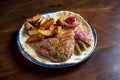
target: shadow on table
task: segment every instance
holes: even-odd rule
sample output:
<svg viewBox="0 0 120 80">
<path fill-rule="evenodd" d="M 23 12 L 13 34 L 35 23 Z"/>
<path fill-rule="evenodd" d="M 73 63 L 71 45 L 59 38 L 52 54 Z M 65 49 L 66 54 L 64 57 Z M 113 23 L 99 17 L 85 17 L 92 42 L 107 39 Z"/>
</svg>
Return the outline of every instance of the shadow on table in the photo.
<svg viewBox="0 0 120 80">
<path fill-rule="evenodd" d="M 36 65 L 33 63 L 27 60 L 19 51 L 17 47 L 17 43 L 16 40 L 17 42 L 16 38 L 17 34 L 16 33 L 13 39 L 12 43 L 14 43 L 14 48 L 13 46 L 11 50 L 14 50 L 12 51 L 13 55 L 13 56 L 18 66 L 24 70 L 26 72 L 35 73 L 33 74 L 38 75 L 46 78 L 49 77 L 47 78 L 52 77 L 56 77 L 60 76 L 58 77 L 65 75 L 71 74 L 76 72 L 76 70 L 77 72 L 79 68 L 80 70 L 82 66 L 79 65 L 81 65 L 85 63 L 86 62 L 83 62 L 74 66 L 66 68 L 54 69 L 56 68 L 49 68 L 43 67 Z"/>
</svg>

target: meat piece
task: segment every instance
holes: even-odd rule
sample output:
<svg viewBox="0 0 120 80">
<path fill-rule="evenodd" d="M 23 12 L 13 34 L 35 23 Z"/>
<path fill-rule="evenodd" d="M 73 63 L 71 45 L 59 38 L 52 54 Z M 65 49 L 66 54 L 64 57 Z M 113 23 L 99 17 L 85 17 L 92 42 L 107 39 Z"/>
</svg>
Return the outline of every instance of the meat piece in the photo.
<svg viewBox="0 0 120 80">
<path fill-rule="evenodd" d="M 57 46 L 58 51 L 61 51 L 61 54 L 64 56 L 62 60 L 65 61 L 69 58 L 71 57 L 74 52 L 75 41 L 74 38 L 74 32 L 68 31 L 70 32 L 67 32 L 61 35 L 58 35 L 58 37 L 60 41 L 60 42 Z"/>
<path fill-rule="evenodd" d="M 74 51 L 74 47 L 75 43 L 74 38 L 74 32 L 68 32 L 61 34 L 57 35 L 57 38 L 51 38 L 41 41 L 38 45 L 38 43 L 35 45 L 37 53 L 39 53 L 37 54 L 47 58 L 48 59 L 49 59 L 54 62 L 62 62 L 68 60 L 72 55 Z"/>
</svg>

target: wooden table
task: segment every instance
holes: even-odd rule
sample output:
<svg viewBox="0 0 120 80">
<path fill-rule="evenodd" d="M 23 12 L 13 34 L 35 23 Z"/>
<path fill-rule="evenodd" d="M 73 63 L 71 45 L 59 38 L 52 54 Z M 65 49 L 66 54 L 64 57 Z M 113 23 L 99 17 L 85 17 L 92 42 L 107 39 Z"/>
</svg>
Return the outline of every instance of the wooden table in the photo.
<svg viewBox="0 0 120 80">
<path fill-rule="evenodd" d="M 0 80 L 120 80 L 120 0 L 63 0 L 65 1 L 59 0 L 46 0 L 48 1 L 42 0 L 1 0 L 0 3 Z M 17 33 L 21 26 L 24 22 L 27 17 L 31 17 L 36 14 L 39 13 L 49 11 L 56 11 L 58 10 L 69 10 L 80 14 L 91 22 L 95 28 L 97 32 L 98 37 L 98 41 L 97 46 L 95 50 L 91 56 L 85 61 L 75 66 L 67 68 L 61 69 L 53 69 L 45 68 L 38 66 L 35 65 L 31 63 L 22 56 L 19 52 L 17 48 L 16 41 L 16 37 Z"/>
</svg>

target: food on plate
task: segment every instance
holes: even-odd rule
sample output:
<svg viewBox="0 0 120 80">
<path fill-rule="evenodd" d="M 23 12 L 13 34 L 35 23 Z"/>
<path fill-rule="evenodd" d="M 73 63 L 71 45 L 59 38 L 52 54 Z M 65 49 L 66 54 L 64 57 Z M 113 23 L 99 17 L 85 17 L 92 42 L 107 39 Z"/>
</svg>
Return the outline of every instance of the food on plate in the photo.
<svg viewBox="0 0 120 80">
<path fill-rule="evenodd" d="M 43 35 L 48 36 L 52 36 L 53 34 L 53 32 L 49 30 L 45 30 L 39 29 L 37 30 Z"/>
<path fill-rule="evenodd" d="M 79 39 L 78 44 L 79 44 L 82 51 L 86 50 L 87 48 L 85 44 L 85 43 L 80 40 Z"/>
<path fill-rule="evenodd" d="M 28 31 L 29 35 L 40 34 L 40 35 L 44 35 L 44 36 L 52 36 L 52 35 L 56 35 L 62 32 L 61 31 L 62 31 L 62 26 L 58 26 L 59 25 L 53 24 L 54 22 L 53 18 L 50 18 L 48 21 L 45 18 L 42 18 L 41 22 L 42 21 L 42 23 L 40 22 L 40 24 L 38 24 L 39 22 L 36 22 L 36 24 L 38 24 L 39 25 L 33 26 L 33 25 L 26 21 L 25 24 L 26 29 Z M 40 40 L 36 40 L 34 41 L 33 37 L 34 38 L 38 36 L 32 36 L 30 38 L 29 37 L 27 41 L 29 44 L 30 42 L 35 42 Z M 32 39 L 33 41 L 31 41 Z M 29 41 L 30 40 L 30 42 Z M 35 16 L 34 16 L 35 17 Z M 41 24 L 42 24 L 42 25 Z"/>
<path fill-rule="evenodd" d="M 37 34 L 33 35 L 32 35 L 27 39 L 26 43 L 33 43 L 41 41 L 44 39 L 44 36 Z"/>
<path fill-rule="evenodd" d="M 64 24 L 64 23 L 63 19 L 61 19 L 59 18 L 56 22 L 57 25 L 59 26 L 63 26 Z"/>
<path fill-rule="evenodd" d="M 77 52 L 77 54 L 81 54 L 82 53 L 81 48 L 80 48 L 78 43 L 76 41 L 75 43 L 75 48 Z"/>
<path fill-rule="evenodd" d="M 91 42 L 92 40 L 93 39 L 89 36 L 89 32 L 87 30 L 83 29 L 79 29 L 75 31 L 75 39 L 78 40 L 82 40 L 87 42 Z"/>
<path fill-rule="evenodd" d="M 41 16 L 41 15 L 38 14 L 32 17 L 33 18 L 29 18 L 25 21 L 32 23 L 33 23 L 39 20 Z"/>
<path fill-rule="evenodd" d="M 41 25 L 40 24 L 40 29 L 44 29 L 43 30 L 47 29 L 54 23 L 54 19 L 52 18 L 50 18 L 50 19 L 46 21 Z"/>
<path fill-rule="evenodd" d="M 81 20 L 80 18 L 72 16 L 66 18 L 64 23 L 66 23 L 64 24 L 70 28 L 74 28 L 78 26 L 80 24 Z"/>
<path fill-rule="evenodd" d="M 91 45 L 92 39 L 89 35 L 89 32 L 87 30 L 83 29 L 79 29 L 75 30 L 75 39 L 78 44 L 79 44 L 79 48 L 83 51 L 87 50 L 87 47 L 88 49 Z M 80 52 L 78 51 L 77 49 L 78 53 Z"/>
<path fill-rule="evenodd" d="M 28 31 L 29 35 L 39 34 L 37 33 L 39 32 L 35 30 L 37 29 L 33 28 L 35 27 L 33 26 L 28 22 L 25 22 L 25 26 L 27 31 Z"/>
<path fill-rule="evenodd" d="M 47 20 L 44 16 L 40 22 L 40 26 L 41 25 L 47 21 Z"/>
<path fill-rule="evenodd" d="M 87 47 L 91 47 L 92 43 L 91 45 L 91 42 L 89 42 L 82 40 L 86 45 Z"/>
<path fill-rule="evenodd" d="M 43 57 L 47 60 L 50 60 L 52 62 L 64 62 L 68 60 L 74 55 L 75 51 L 77 52 L 78 56 L 82 54 L 82 52 L 86 51 L 88 49 L 92 46 L 92 42 L 93 40 L 91 36 L 91 34 L 88 29 L 82 28 L 86 26 L 81 25 L 82 18 L 78 16 L 71 15 L 67 16 L 68 15 L 63 16 L 59 16 L 55 17 L 56 16 L 51 17 L 50 14 L 48 17 L 41 15 L 37 15 L 32 18 L 28 18 L 25 23 L 25 28 L 27 32 L 26 34 L 30 35 L 29 36 L 26 40 L 26 44 L 32 44 L 29 46 L 32 46 L 36 53 L 39 57 Z"/>
<path fill-rule="evenodd" d="M 54 24 L 50 26 L 49 29 L 51 31 L 52 31 L 58 26 Z"/>
<path fill-rule="evenodd" d="M 62 27 L 60 26 L 56 26 L 58 27 L 55 27 L 53 31 L 53 35 L 56 35 L 62 32 Z"/>
<path fill-rule="evenodd" d="M 91 43 L 86 41 L 81 40 L 77 40 L 79 41 L 76 41 L 75 46 L 75 50 L 77 51 L 77 55 L 78 53 L 81 54 L 82 52 L 83 51 L 87 50 L 87 48 L 91 47 Z"/>
<path fill-rule="evenodd" d="M 27 30 L 31 30 L 35 28 L 28 22 L 25 22 L 25 26 Z"/>
<path fill-rule="evenodd" d="M 38 44 L 36 44 L 34 45 L 36 50 L 38 54 L 39 55 L 43 56 L 55 62 L 62 62 L 67 60 L 71 57 L 74 52 L 74 42 L 75 44 L 74 36 L 74 32 L 66 32 L 62 34 L 60 34 L 55 38 L 49 38 L 42 41 Z"/>
</svg>

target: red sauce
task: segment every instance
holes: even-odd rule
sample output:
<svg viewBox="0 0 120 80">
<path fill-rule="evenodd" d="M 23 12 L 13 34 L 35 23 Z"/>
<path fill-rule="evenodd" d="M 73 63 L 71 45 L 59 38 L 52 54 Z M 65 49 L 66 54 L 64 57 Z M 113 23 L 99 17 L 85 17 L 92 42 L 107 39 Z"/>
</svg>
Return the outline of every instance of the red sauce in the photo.
<svg viewBox="0 0 120 80">
<path fill-rule="evenodd" d="M 75 27 L 79 25 L 80 21 L 80 19 L 76 17 L 72 17 L 74 16 L 70 17 L 69 17 L 65 19 L 65 22 L 67 26 L 71 27 Z"/>
</svg>

